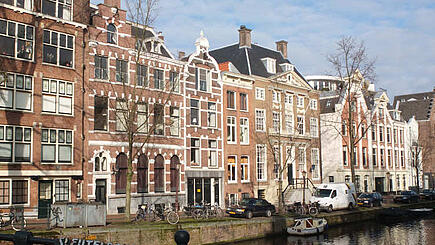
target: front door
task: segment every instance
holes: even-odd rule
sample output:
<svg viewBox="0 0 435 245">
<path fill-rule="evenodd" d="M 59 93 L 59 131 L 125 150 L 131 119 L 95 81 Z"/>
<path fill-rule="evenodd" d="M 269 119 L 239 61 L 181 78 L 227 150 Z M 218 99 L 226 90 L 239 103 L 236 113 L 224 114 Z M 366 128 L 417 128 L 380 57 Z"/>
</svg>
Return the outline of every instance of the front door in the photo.
<svg viewBox="0 0 435 245">
<path fill-rule="evenodd" d="M 384 191 L 384 178 L 382 177 L 379 177 L 375 178 L 375 186 L 376 192 L 383 193 Z"/>
<path fill-rule="evenodd" d="M 107 191 L 106 184 L 106 179 L 97 179 L 96 182 L 96 191 L 95 189 L 96 202 L 99 202 L 103 204 L 106 204 L 106 189 Z"/>
<path fill-rule="evenodd" d="M 50 180 L 43 180 L 39 181 L 39 191 L 38 200 L 38 218 L 47 218 L 49 213 L 49 210 L 53 200 L 52 197 L 53 197 L 52 193 L 53 187 L 52 188 L 53 182 Z"/>
</svg>

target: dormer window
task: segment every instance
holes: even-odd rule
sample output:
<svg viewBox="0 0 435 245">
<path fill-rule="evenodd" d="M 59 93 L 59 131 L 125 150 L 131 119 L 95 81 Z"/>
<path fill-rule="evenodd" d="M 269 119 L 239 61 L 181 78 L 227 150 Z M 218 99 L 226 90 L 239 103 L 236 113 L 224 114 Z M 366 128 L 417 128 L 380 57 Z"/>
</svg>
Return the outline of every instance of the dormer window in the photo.
<svg viewBox="0 0 435 245">
<path fill-rule="evenodd" d="M 271 58 L 267 58 L 269 57 L 265 58 L 261 59 L 261 60 L 263 63 L 268 73 L 270 73 L 275 74 L 276 72 L 276 60 Z"/>
<path fill-rule="evenodd" d="M 107 42 L 112 44 L 116 44 L 117 42 L 117 31 L 115 25 L 111 24 L 110 23 L 107 27 Z"/>
<path fill-rule="evenodd" d="M 288 63 L 282 63 L 284 64 L 280 64 L 280 66 L 283 72 L 289 71 L 292 70 L 292 65 Z"/>
</svg>

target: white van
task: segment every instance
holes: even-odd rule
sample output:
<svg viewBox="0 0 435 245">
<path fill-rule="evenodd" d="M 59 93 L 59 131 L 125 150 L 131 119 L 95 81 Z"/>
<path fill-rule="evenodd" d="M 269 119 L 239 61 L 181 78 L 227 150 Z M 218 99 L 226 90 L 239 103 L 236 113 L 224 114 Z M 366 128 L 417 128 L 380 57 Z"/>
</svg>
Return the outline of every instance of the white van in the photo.
<svg viewBox="0 0 435 245">
<path fill-rule="evenodd" d="M 321 210 L 325 210 L 330 213 L 333 210 L 343 209 L 347 208 L 352 209 L 356 206 L 356 194 L 355 187 L 353 183 L 329 183 L 325 184 L 321 184 L 317 187 L 314 195 L 310 201 L 313 202 L 319 202 L 320 208 Z"/>
</svg>

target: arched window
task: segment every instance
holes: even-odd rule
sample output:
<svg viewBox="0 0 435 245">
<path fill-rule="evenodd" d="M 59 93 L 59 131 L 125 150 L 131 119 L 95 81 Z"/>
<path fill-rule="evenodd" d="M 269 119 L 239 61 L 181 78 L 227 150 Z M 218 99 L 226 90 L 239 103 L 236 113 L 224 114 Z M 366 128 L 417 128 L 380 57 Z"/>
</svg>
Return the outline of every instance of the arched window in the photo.
<svg viewBox="0 0 435 245">
<path fill-rule="evenodd" d="M 174 155 L 171 159 L 170 166 L 170 170 L 171 188 L 171 192 L 176 192 L 178 188 L 179 184 L 179 171 L 180 163 L 179 159 L 177 155 Z"/>
<path fill-rule="evenodd" d="M 148 158 L 143 154 L 142 153 L 139 157 L 138 161 L 137 174 L 137 192 L 140 193 L 147 193 L 148 191 Z"/>
<path fill-rule="evenodd" d="M 107 166 L 108 162 L 107 159 L 107 155 L 102 152 L 100 152 L 96 158 L 95 156 L 95 166 L 94 170 L 97 171 L 107 171 Z"/>
<path fill-rule="evenodd" d="M 154 166 L 154 174 L 155 192 L 164 192 L 165 188 L 164 181 L 164 160 L 163 156 L 159 154 L 159 155 L 156 156 Z"/>
<path fill-rule="evenodd" d="M 125 153 L 121 153 L 117 156 L 116 161 L 116 166 L 117 170 L 116 175 L 116 191 L 115 189 L 116 194 L 125 194 L 126 192 L 127 172 L 127 160 L 128 162 L 127 156 Z"/>
<path fill-rule="evenodd" d="M 111 24 L 110 23 L 107 27 L 107 42 L 109 43 L 116 44 L 117 42 L 117 31 L 115 25 Z"/>
</svg>

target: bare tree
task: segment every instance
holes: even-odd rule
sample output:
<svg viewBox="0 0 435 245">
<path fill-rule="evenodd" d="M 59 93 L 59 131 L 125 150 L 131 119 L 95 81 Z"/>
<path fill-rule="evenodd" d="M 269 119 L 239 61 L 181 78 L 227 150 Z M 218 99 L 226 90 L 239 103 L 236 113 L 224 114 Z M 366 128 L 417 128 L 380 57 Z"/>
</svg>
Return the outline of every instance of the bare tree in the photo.
<svg viewBox="0 0 435 245">
<path fill-rule="evenodd" d="M 341 94 L 345 102 L 347 109 L 343 108 L 343 112 L 347 114 L 343 120 L 347 123 L 343 126 L 347 128 L 348 135 L 341 134 L 347 143 L 348 151 L 350 154 L 351 178 L 353 183 L 355 183 L 355 170 L 356 156 L 354 150 L 353 150 L 366 132 L 369 127 L 366 127 L 364 132 L 359 137 L 356 133 L 359 128 L 363 125 L 364 121 L 358 121 L 357 113 L 354 109 L 356 106 L 357 95 L 356 90 L 367 88 L 366 80 L 371 80 L 372 82 L 375 78 L 375 60 L 369 59 L 364 42 L 360 42 L 352 37 L 342 37 L 337 43 L 337 49 L 335 54 L 330 55 L 327 57 L 335 72 L 340 81 Z"/>
</svg>

